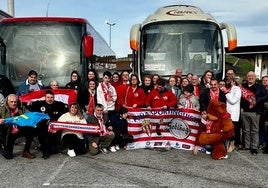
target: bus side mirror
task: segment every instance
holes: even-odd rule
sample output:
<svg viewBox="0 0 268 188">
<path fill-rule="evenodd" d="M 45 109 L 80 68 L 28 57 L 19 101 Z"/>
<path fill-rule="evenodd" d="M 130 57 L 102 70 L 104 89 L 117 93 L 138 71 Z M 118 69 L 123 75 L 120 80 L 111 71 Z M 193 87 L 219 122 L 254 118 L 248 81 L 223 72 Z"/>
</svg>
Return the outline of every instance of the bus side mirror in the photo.
<svg viewBox="0 0 268 188">
<path fill-rule="evenodd" d="M 93 44 L 94 42 L 93 37 L 89 35 L 85 35 L 83 39 L 83 43 L 84 53 L 86 58 L 90 58 L 93 54 Z"/>
<path fill-rule="evenodd" d="M 237 36 L 235 27 L 233 25 L 225 23 L 220 23 L 220 26 L 221 30 L 226 29 L 227 36 L 228 42 L 228 50 L 231 51 L 232 51 L 237 48 Z"/>
<path fill-rule="evenodd" d="M 138 51 L 139 45 L 140 32 L 141 28 L 141 24 L 136 24 L 132 26 L 130 33 L 130 48 L 135 51 Z"/>
</svg>

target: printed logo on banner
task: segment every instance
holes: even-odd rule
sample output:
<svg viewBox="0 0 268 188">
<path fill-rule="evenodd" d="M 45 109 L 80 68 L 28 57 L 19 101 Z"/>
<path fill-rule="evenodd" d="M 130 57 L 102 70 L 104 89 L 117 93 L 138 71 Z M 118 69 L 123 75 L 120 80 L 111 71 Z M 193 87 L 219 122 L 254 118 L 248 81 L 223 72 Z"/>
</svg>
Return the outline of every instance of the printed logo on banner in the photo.
<svg viewBox="0 0 268 188">
<path fill-rule="evenodd" d="M 166 143 L 166 147 L 171 147 L 171 145 L 169 141 Z"/>
<path fill-rule="evenodd" d="M 182 144 L 182 148 L 186 149 L 190 149 L 191 146 L 187 144 Z"/>
<path fill-rule="evenodd" d="M 128 143 L 127 147 L 128 145 L 128 149 L 135 149 L 135 144 L 133 143 Z"/>
<path fill-rule="evenodd" d="M 154 147 L 162 147 L 163 146 L 163 142 L 155 142 L 154 145 Z"/>
<path fill-rule="evenodd" d="M 151 136 L 151 124 L 149 123 L 151 123 L 149 119 L 144 119 L 141 124 L 142 125 L 142 129 L 150 138 Z"/>
<path fill-rule="evenodd" d="M 146 148 L 150 148 L 151 146 L 150 142 L 148 141 L 147 140 L 145 147 Z"/>
<path fill-rule="evenodd" d="M 180 148 L 180 145 L 177 141 L 174 147 L 175 148 Z"/>
<path fill-rule="evenodd" d="M 190 130 L 189 126 L 184 121 L 179 118 L 176 118 L 172 119 L 169 125 L 170 131 L 171 134 L 179 139 L 183 139 L 187 138 L 190 134 L 191 131 Z"/>
</svg>

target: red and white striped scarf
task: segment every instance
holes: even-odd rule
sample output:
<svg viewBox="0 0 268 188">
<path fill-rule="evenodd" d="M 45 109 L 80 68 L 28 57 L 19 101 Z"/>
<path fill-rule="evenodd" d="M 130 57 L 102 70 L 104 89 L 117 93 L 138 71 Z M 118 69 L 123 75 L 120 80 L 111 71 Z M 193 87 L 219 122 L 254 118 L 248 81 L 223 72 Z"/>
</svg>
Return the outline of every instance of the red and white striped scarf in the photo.
<svg viewBox="0 0 268 188">
<path fill-rule="evenodd" d="M 206 133 L 211 133 L 211 128 L 213 123 L 214 122 L 208 119 L 206 120 L 202 118 L 201 121 L 206 127 Z"/>
<path fill-rule="evenodd" d="M 250 108 L 254 107 L 256 100 L 256 96 L 253 92 L 246 88 L 242 86 L 240 86 L 242 94 L 242 98 L 249 102 L 250 104 L 249 108 Z"/>
<path fill-rule="evenodd" d="M 191 96 L 185 97 L 186 99 L 186 104 L 185 108 L 192 109 L 193 109 L 193 104 L 191 100 Z"/>
<path fill-rule="evenodd" d="M 108 101 L 108 98 L 111 97 L 112 97 L 112 93 L 110 89 L 111 89 L 111 85 L 109 82 L 107 85 L 103 83 L 101 83 L 101 85 L 104 95 L 105 101 Z"/>
<path fill-rule="evenodd" d="M 200 95 L 200 91 L 198 85 L 194 85 L 194 92 L 195 96 L 199 97 Z"/>
<path fill-rule="evenodd" d="M 94 98 L 95 94 L 95 92 L 89 92 L 89 102 L 88 106 L 87 113 L 90 114 L 94 112 L 95 102 Z"/>
<path fill-rule="evenodd" d="M 96 115 L 94 116 L 98 119 L 99 123 L 100 131 L 100 136 L 104 136 L 109 135 L 109 132 L 104 124 L 104 121 L 102 117 L 97 117 Z"/>
<path fill-rule="evenodd" d="M 219 95 L 219 89 L 215 90 L 217 91 L 212 91 L 210 88 L 210 96 L 212 100 L 218 101 Z"/>
<path fill-rule="evenodd" d="M 79 123 L 63 122 L 55 121 L 51 121 L 49 122 L 48 131 L 52 133 L 56 133 L 57 131 L 64 130 L 72 131 L 77 132 L 93 134 L 100 134 L 99 130 L 97 128 L 98 125 L 96 124 L 83 124 Z"/>
</svg>

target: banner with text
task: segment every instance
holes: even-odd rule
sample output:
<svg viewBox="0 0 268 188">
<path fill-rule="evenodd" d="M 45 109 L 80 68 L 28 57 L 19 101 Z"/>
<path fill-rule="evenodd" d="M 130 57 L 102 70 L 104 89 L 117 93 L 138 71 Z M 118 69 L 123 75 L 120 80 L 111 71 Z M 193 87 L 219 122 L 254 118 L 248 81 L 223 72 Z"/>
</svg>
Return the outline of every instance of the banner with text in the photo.
<svg viewBox="0 0 268 188">
<path fill-rule="evenodd" d="M 128 130 L 129 134 L 133 135 L 134 141 L 127 145 L 127 149 L 150 148 L 166 148 L 164 149 L 172 148 L 188 150 L 192 150 L 194 146 L 195 140 L 198 133 L 198 127 L 201 119 L 200 112 L 190 109 L 169 109 L 165 110 L 161 109 L 133 109 L 129 108 L 128 117 Z"/>
<path fill-rule="evenodd" d="M 95 134 L 100 134 L 100 130 L 96 129 L 98 128 L 98 125 L 92 124 L 84 124 L 78 123 L 64 122 L 54 121 L 50 121 L 49 124 L 48 128 L 48 132 L 55 133 L 60 130 L 61 132 L 62 130 L 71 131 L 84 133 Z"/>
</svg>

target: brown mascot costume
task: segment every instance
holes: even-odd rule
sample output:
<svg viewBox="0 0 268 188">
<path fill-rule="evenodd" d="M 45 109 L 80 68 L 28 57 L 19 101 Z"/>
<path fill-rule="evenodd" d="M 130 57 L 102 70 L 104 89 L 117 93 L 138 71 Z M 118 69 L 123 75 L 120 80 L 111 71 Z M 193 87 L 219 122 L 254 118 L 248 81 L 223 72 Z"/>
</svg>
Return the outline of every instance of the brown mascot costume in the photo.
<svg viewBox="0 0 268 188">
<path fill-rule="evenodd" d="M 199 143 L 203 145 L 211 145 L 213 149 L 212 152 L 212 158 L 218 160 L 223 158 L 227 155 L 227 151 L 225 145 L 224 146 L 224 141 L 234 136 L 234 126 L 231 119 L 230 115 L 226 110 L 226 104 L 222 102 L 212 100 L 208 106 L 207 111 L 207 115 L 210 121 L 212 121 L 212 124 L 210 130 L 210 134 L 205 131 L 201 131 L 200 135 L 199 136 Z"/>
</svg>

